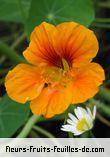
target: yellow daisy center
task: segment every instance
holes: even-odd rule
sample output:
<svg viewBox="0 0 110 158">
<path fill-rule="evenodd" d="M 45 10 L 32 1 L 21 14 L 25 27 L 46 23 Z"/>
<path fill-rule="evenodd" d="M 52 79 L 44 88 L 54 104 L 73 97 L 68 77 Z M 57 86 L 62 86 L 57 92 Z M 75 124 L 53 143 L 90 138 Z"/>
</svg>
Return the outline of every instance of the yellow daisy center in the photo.
<svg viewBox="0 0 110 158">
<path fill-rule="evenodd" d="M 81 131 L 85 131 L 85 129 L 89 129 L 90 127 L 86 119 L 84 118 L 82 118 L 82 119 L 78 121 L 77 126 L 76 125 L 77 130 Z"/>
</svg>

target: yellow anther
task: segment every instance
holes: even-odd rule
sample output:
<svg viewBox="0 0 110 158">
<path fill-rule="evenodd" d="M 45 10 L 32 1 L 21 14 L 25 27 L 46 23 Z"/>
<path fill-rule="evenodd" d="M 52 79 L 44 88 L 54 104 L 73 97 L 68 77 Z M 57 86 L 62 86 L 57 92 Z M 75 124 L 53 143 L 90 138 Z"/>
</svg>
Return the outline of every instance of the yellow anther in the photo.
<svg viewBox="0 0 110 158">
<path fill-rule="evenodd" d="M 64 71 L 68 71 L 69 69 L 69 65 L 67 61 L 63 58 L 62 57 L 62 62 Z"/>
</svg>

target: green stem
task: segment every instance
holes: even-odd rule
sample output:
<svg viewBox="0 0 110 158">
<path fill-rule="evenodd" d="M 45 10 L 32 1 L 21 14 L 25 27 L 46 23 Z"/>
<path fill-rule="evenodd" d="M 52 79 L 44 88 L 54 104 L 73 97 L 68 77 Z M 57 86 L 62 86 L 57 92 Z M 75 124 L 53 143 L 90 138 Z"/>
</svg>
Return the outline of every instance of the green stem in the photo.
<svg viewBox="0 0 110 158">
<path fill-rule="evenodd" d="M 90 105 L 97 105 L 97 109 L 101 112 L 105 114 L 109 117 L 110 115 L 110 107 L 103 103 L 99 101 L 94 99 L 90 99 L 90 101 L 89 99 Z"/>
<path fill-rule="evenodd" d="M 12 44 L 11 48 L 14 49 L 26 38 L 26 36 L 24 32 L 20 37 L 18 37 L 16 41 Z"/>
<path fill-rule="evenodd" d="M 67 117 L 68 119 L 68 114 L 71 110 L 71 107 L 69 106 L 65 113 L 64 125 L 65 123 L 66 125 Z"/>
<path fill-rule="evenodd" d="M 108 8 L 109 10 L 110 6 L 110 2 L 108 1 L 106 2 L 99 2 L 98 5 L 100 7 Z"/>
<path fill-rule="evenodd" d="M 110 102 L 110 90 L 106 88 L 102 87 L 99 92 L 98 95 L 100 97 L 104 99 L 109 102 Z"/>
<path fill-rule="evenodd" d="M 80 138 L 89 138 L 89 134 L 90 135 L 88 131 L 84 132 L 84 133 L 80 135 Z"/>
<path fill-rule="evenodd" d="M 100 121 L 107 126 L 110 127 L 110 121 L 109 121 L 105 118 L 99 113 L 97 111 L 97 115 L 96 116 L 99 120 Z"/>
<path fill-rule="evenodd" d="M 95 137 L 91 130 L 89 132 L 90 138 L 95 138 Z"/>
<path fill-rule="evenodd" d="M 33 126 L 33 129 L 42 134 L 49 138 L 55 138 L 54 135 L 53 135 L 49 132 L 38 126 Z"/>
<path fill-rule="evenodd" d="M 97 27 L 99 28 L 110 29 L 110 25 L 108 24 L 95 23 L 91 23 L 93 24 L 90 26 L 98 28 Z"/>
<path fill-rule="evenodd" d="M 94 21 L 96 22 L 103 23 L 110 23 L 110 18 L 96 18 Z"/>
<path fill-rule="evenodd" d="M 0 54 L 2 54 L 6 56 L 15 64 L 22 63 L 26 62 L 24 58 L 23 58 L 19 55 L 15 52 L 17 51 L 15 51 L 9 47 L 9 46 L 2 42 L 0 42 Z"/>
<path fill-rule="evenodd" d="M 3 64 L 4 60 L 5 62 L 6 57 L 5 56 L 1 56 L 3 57 L 0 57 L 0 65 Z"/>
<path fill-rule="evenodd" d="M 40 118 L 40 116 L 36 116 L 34 115 L 32 116 L 31 116 L 27 123 L 26 123 L 24 127 L 20 133 L 17 137 L 18 138 L 23 138 L 27 137 L 29 133 L 34 125 Z"/>
<path fill-rule="evenodd" d="M 37 134 L 34 130 L 31 130 L 29 134 L 29 138 L 39 138 L 38 132 Z"/>
<path fill-rule="evenodd" d="M 67 121 L 68 115 L 68 109 L 65 113 L 64 124 L 65 125 Z"/>
<path fill-rule="evenodd" d="M 72 132 L 68 132 L 68 137 L 70 138 L 74 138 L 74 136 Z"/>
</svg>

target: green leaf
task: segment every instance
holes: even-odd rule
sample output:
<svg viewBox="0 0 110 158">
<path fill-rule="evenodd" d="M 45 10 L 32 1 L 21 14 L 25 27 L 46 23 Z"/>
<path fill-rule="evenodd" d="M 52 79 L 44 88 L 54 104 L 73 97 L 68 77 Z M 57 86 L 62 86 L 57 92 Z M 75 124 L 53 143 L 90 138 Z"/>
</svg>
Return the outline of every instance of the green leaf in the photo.
<svg viewBox="0 0 110 158">
<path fill-rule="evenodd" d="M 27 18 L 31 2 L 31 0 L 0 0 L 0 20 L 5 21 L 20 22 L 24 22 L 24 19 L 22 15 L 21 8 L 21 6 L 24 11 L 26 18 Z M 19 5 L 19 1 L 20 1 L 22 6 Z"/>
<path fill-rule="evenodd" d="M 29 115 L 30 110 L 29 109 L 29 105 L 27 104 L 23 105 L 11 100 L 7 95 L 6 95 L 1 98 L 3 99 L 0 99 L 0 136 L 1 138 L 6 137 L 11 137 L 17 130 L 19 128 L 25 123 Z"/>
<path fill-rule="evenodd" d="M 30 9 L 29 15 L 26 26 L 27 27 L 28 35 L 29 35 L 31 31 L 32 31 L 34 27 L 44 21 L 50 22 L 54 24 L 56 24 L 67 21 L 73 21 L 78 22 L 86 26 L 89 26 L 94 19 L 94 10 L 93 1 L 91 0 L 53 0 L 47 0 L 49 1 L 43 0 L 32 0 L 31 6 Z"/>
</svg>

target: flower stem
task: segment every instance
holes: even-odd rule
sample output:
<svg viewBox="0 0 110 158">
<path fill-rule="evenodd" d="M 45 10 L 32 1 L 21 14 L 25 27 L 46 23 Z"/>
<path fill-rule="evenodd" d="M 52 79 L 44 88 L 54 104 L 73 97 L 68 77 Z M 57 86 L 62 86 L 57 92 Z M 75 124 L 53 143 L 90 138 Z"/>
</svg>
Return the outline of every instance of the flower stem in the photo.
<svg viewBox="0 0 110 158">
<path fill-rule="evenodd" d="M 100 97 L 104 99 L 109 102 L 110 102 L 110 90 L 106 88 L 102 87 L 99 92 L 98 94 L 99 96 Z"/>
<path fill-rule="evenodd" d="M 81 135 L 79 136 L 82 138 L 89 138 L 89 134 L 90 135 L 88 131 L 85 132 Z"/>
<path fill-rule="evenodd" d="M 6 58 L 7 57 L 4 56 L 0 57 L 0 65 L 2 65 Z"/>
<path fill-rule="evenodd" d="M 107 126 L 110 127 L 110 122 L 104 118 L 101 114 L 97 112 L 97 115 L 96 115 L 99 120 L 100 121 Z"/>
<path fill-rule="evenodd" d="M 95 138 L 95 137 L 91 130 L 89 132 L 90 138 Z"/>
<path fill-rule="evenodd" d="M 98 23 L 92 23 L 92 25 L 90 26 L 98 28 L 110 29 L 110 24 L 106 24 Z"/>
<path fill-rule="evenodd" d="M 54 135 L 53 135 L 49 132 L 38 126 L 33 126 L 33 129 L 42 134 L 49 138 L 55 138 Z"/>
<path fill-rule="evenodd" d="M 69 111 L 70 111 L 70 107 L 69 106 L 65 113 L 64 125 L 65 125 L 67 120 Z"/>
<path fill-rule="evenodd" d="M 11 48 L 14 49 L 23 41 L 25 41 L 23 40 L 27 37 L 26 36 L 24 32 L 20 37 L 18 37 L 16 41 L 12 44 Z"/>
<path fill-rule="evenodd" d="M 74 134 L 73 136 L 72 132 L 68 132 L 68 137 L 70 138 L 74 138 Z"/>
<path fill-rule="evenodd" d="M 99 112 L 106 114 L 109 118 L 110 114 L 110 107 L 106 104 L 100 101 L 93 98 L 89 100 L 90 105 L 97 105 L 97 109 L 99 110 Z M 103 98 L 104 99 L 110 102 L 109 100 L 110 100 L 108 97 L 101 94 Z M 108 94 L 109 98 L 110 96 L 109 97 L 110 94 Z M 100 98 L 101 98 L 101 97 L 99 94 Z M 106 97 L 107 97 L 107 98 L 106 99 Z"/>
<path fill-rule="evenodd" d="M 23 58 L 19 55 L 15 52 L 17 51 L 15 51 L 9 47 L 7 46 L 9 45 L 4 44 L 6 43 L 0 42 L 0 54 L 2 54 L 6 56 L 15 64 L 21 63 L 25 63 L 26 62 L 24 58 Z"/>
<path fill-rule="evenodd" d="M 110 2 L 108 1 L 104 2 L 99 2 L 98 5 L 99 7 L 108 8 L 109 10 L 110 6 Z"/>
<path fill-rule="evenodd" d="M 110 23 L 110 18 L 97 18 L 93 21 L 100 23 Z"/>
<path fill-rule="evenodd" d="M 28 137 L 28 135 L 31 130 L 33 126 L 40 118 L 40 116 L 32 115 L 34 116 L 31 116 L 27 123 L 26 123 L 24 127 L 20 133 L 17 137 L 18 138 L 25 138 L 27 135 Z"/>
</svg>

